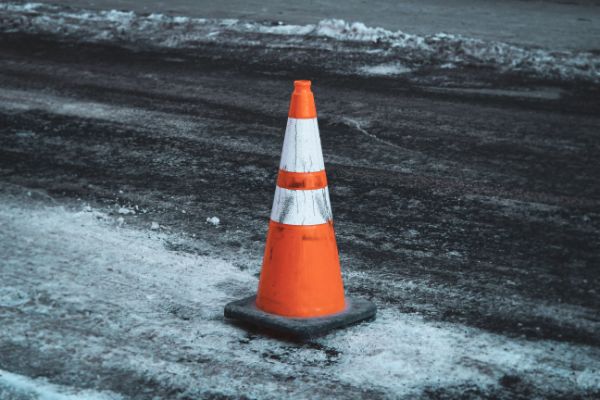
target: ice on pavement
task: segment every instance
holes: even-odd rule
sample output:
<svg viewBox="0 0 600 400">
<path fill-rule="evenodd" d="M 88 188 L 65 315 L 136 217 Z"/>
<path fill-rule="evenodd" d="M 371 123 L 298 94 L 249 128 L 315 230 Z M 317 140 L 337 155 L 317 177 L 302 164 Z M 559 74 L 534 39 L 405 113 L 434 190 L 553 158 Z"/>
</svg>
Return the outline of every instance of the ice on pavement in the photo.
<svg viewBox="0 0 600 400">
<path fill-rule="evenodd" d="M 600 388 L 600 356 L 597 349 L 581 345 L 548 341 L 527 341 L 489 333 L 466 326 L 426 320 L 416 314 L 403 314 L 381 302 L 377 321 L 340 331 L 306 344 L 289 343 L 250 333 L 223 320 L 223 307 L 227 302 L 252 293 L 257 287 L 256 266 L 241 268 L 217 257 L 170 250 L 167 244 L 191 239 L 148 229 L 118 228 L 114 218 L 100 210 L 86 211 L 81 208 L 40 204 L 6 196 L 0 199 L 0 279 L 0 347 L 21 358 L 43 355 L 34 367 L 18 363 L 4 354 L 0 389 L 55 393 L 57 399 L 67 398 L 69 387 L 120 392 L 113 387 L 94 386 L 98 376 L 116 376 L 116 380 L 141 379 L 154 382 L 159 387 L 174 388 L 194 399 L 209 393 L 232 395 L 243 393 L 250 397 L 277 398 L 284 392 L 296 398 L 316 398 L 325 396 L 323 381 L 350 390 L 372 390 L 383 394 L 406 395 L 441 386 L 474 385 L 483 389 L 497 386 L 505 375 L 520 375 L 533 386 L 549 388 L 557 392 Z M 103 392 L 91 392 L 90 398 L 105 398 Z M 46 376 L 47 380 L 31 379 L 27 376 Z M 58 364 L 47 360 L 62 360 Z"/>
</svg>

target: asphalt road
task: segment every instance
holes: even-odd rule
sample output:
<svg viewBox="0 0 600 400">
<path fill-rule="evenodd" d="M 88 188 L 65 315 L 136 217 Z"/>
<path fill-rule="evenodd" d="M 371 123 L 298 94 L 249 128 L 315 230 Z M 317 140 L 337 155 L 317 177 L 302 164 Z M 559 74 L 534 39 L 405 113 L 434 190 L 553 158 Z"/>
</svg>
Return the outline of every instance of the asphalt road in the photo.
<svg viewBox="0 0 600 400">
<path fill-rule="evenodd" d="M 256 48 L 223 49 L 207 44 L 190 54 L 180 50 L 148 50 L 55 41 L 51 38 L 7 33 L 0 36 L 0 181 L 2 185 L 3 259 L 0 263 L 2 285 L 39 300 L 0 305 L 0 369 L 35 379 L 43 377 L 55 385 L 105 391 L 124 398 L 205 398 L 273 397 L 286 392 L 290 397 L 439 398 L 597 398 L 600 394 L 600 173 L 600 97 L 594 85 L 533 80 L 474 70 L 451 72 L 460 78 L 473 75 L 486 82 L 485 88 L 437 85 L 435 79 L 370 78 L 334 74 L 315 67 L 299 72 L 284 62 L 255 62 Z M 376 301 L 382 317 L 375 323 L 308 343 L 281 343 L 230 325 L 218 315 L 224 302 L 252 293 L 261 260 L 293 78 L 313 79 L 336 228 L 348 293 Z M 186 264 L 181 276 L 201 280 L 192 287 L 187 280 L 142 282 L 116 272 L 109 286 L 103 277 L 110 266 L 97 264 L 105 251 L 115 270 L 143 246 L 153 221 L 160 225 L 159 232 L 186 240 L 166 240 L 161 267 Z M 86 205 L 139 234 L 134 239 L 114 229 L 115 241 L 102 242 L 106 232 L 85 241 L 86 229 L 70 230 L 72 213 Z M 148 298 L 165 315 L 164 326 L 153 322 L 154 335 L 119 324 L 117 316 L 149 313 L 137 292 L 142 288 L 152 295 L 173 294 L 169 304 Z M 221 259 L 236 285 L 215 280 L 208 265 L 189 273 L 201 258 Z M 201 327 L 193 334 L 186 328 L 208 318 L 221 341 L 204 340 Z M 196 337 L 187 347 L 164 332 L 173 329 Z M 224 289 L 216 304 L 206 305 L 199 292 Z M 435 345 L 437 336 L 447 338 L 445 347 L 461 356 L 447 358 Z M 44 230 L 65 220 L 62 242 Z M 96 305 L 113 324 L 93 322 Z M 410 342 L 423 353 L 395 352 Z M 83 309 L 74 310 L 69 295 L 80 296 Z M 363 342 L 351 343 L 363 332 L 379 332 Z M 221 219 L 218 228 L 205 221 L 212 215 Z M 103 350 L 91 357 L 90 341 Z M 23 242 L 19 233 L 30 235 L 34 242 Z M 425 331 L 432 342 L 416 339 Z M 125 299 L 139 299 L 130 310 Z M 77 323 L 60 318 L 77 314 Z M 361 351 L 380 342 L 384 348 Z M 42 296 L 48 281 L 56 285 Z M 338 369 L 353 371 L 347 379 Z M 98 228 L 86 219 L 82 225 Z M 484 362 L 476 354 L 489 354 Z"/>
</svg>

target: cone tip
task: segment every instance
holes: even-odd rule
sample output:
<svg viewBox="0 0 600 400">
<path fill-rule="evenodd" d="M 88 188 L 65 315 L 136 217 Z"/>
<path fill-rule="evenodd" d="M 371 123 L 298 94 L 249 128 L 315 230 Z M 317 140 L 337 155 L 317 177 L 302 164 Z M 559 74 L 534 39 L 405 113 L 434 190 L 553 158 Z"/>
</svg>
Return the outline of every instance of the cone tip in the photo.
<svg viewBox="0 0 600 400">
<path fill-rule="evenodd" d="M 316 109 L 313 94 L 310 88 L 311 84 L 311 80 L 294 80 L 294 90 L 292 94 L 288 116 L 294 118 L 316 118 Z"/>
<path fill-rule="evenodd" d="M 295 80 L 294 83 L 295 90 L 310 90 L 311 85 L 311 81 L 309 80 Z"/>
</svg>

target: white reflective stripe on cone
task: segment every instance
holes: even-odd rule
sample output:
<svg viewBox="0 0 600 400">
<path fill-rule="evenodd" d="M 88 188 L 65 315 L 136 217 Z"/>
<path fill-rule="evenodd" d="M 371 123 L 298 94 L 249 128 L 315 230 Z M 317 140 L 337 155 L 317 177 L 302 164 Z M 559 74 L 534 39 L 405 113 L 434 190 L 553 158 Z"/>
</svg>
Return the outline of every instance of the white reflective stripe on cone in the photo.
<svg viewBox="0 0 600 400">
<path fill-rule="evenodd" d="M 292 172 L 314 172 L 324 170 L 324 164 L 319 133 L 317 118 L 305 119 L 288 118 L 280 164 L 280 169 Z"/>
<path fill-rule="evenodd" d="M 328 190 L 327 187 L 321 189 L 311 190 L 292 190 L 281 188 L 276 185 L 276 188 L 271 216 L 271 220 L 284 224 L 295 225 L 313 225 L 326 223 L 332 219 L 332 214 Z"/>
</svg>

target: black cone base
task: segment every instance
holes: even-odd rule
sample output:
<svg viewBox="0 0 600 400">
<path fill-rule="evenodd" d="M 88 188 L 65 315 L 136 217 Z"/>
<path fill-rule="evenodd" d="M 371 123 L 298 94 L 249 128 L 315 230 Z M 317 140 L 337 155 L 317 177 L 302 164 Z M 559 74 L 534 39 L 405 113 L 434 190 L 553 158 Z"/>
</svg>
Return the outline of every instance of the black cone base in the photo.
<svg viewBox="0 0 600 400">
<path fill-rule="evenodd" d="M 343 312 L 323 317 L 309 318 L 294 318 L 284 317 L 262 311 L 255 306 L 256 295 L 229 303 L 225 307 L 224 316 L 260 329 L 299 339 L 309 338 L 322 335 L 332 330 L 351 325 L 366 320 L 374 320 L 376 313 L 376 306 L 370 301 L 358 298 L 346 297 L 347 308 Z"/>
</svg>

